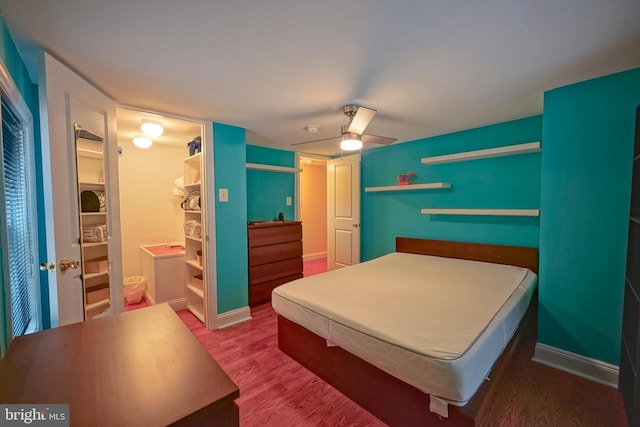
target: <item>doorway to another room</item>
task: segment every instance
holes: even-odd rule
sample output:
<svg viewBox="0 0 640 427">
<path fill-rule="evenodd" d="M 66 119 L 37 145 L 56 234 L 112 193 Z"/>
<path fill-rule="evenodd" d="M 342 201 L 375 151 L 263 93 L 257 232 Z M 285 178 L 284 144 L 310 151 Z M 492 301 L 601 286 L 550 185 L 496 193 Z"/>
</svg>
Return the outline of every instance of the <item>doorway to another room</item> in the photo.
<svg viewBox="0 0 640 427">
<path fill-rule="evenodd" d="M 119 157 L 118 162 L 120 190 L 120 212 L 122 251 L 122 266 L 125 288 L 124 309 L 129 310 L 166 302 L 176 310 L 185 309 L 188 303 L 185 288 L 186 269 L 191 268 L 186 261 L 185 223 L 189 218 L 185 218 L 185 197 L 190 183 L 200 181 L 200 177 L 186 177 L 185 160 L 195 153 L 189 143 L 198 137 L 202 138 L 202 123 L 169 117 L 122 107 L 117 107 Z M 144 136 L 140 125 L 144 123 L 161 124 L 163 131 L 159 136 L 149 136 L 149 141 L 135 141 L 139 137 Z"/>
<path fill-rule="evenodd" d="M 299 175 L 299 217 L 302 222 L 303 240 L 303 273 L 305 277 L 327 271 L 327 163 L 326 159 L 302 156 L 299 156 L 299 167 L 302 171 Z"/>
</svg>

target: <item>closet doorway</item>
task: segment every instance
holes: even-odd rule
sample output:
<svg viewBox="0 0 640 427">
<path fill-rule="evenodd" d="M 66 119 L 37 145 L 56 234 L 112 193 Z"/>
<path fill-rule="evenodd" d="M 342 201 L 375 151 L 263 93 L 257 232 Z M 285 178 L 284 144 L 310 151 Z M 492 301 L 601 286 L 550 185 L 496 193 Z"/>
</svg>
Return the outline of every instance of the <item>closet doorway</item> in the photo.
<svg viewBox="0 0 640 427">
<path fill-rule="evenodd" d="M 122 268 L 125 285 L 125 307 L 140 303 L 140 296 L 149 305 L 168 302 L 175 311 L 190 308 L 205 325 L 205 293 L 206 273 L 205 216 L 204 163 L 202 159 L 203 123 L 129 108 L 117 107 L 120 218 L 122 241 Z M 159 136 L 145 135 L 141 129 L 143 123 L 161 124 L 163 131 Z M 133 283 L 143 277 L 146 287 L 142 295 L 127 289 L 127 283 Z M 147 136 L 152 144 L 145 148 L 149 141 L 142 145 L 136 144 L 135 138 Z M 185 223 L 194 224 L 189 235 L 185 235 Z M 200 231 L 194 235 L 196 228 Z"/>
<path fill-rule="evenodd" d="M 327 158 L 315 156 L 308 156 L 300 154 L 298 158 L 298 167 L 303 170 L 299 174 L 298 184 L 299 218 L 302 222 L 303 238 L 303 257 L 305 265 L 305 276 L 310 270 L 326 270 L 327 266 L 328 245 L 327 226 Z"/>
</svg>

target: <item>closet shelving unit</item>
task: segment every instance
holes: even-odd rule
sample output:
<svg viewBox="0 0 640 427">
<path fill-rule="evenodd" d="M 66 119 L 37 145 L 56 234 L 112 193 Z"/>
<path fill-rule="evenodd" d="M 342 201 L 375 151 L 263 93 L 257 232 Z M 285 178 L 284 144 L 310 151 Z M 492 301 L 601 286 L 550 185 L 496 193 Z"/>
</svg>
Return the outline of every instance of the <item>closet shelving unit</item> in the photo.
<svg viewBox="0 0 640 427">
<path fill-rule="evenodd" d="M 422 158 L 420 163 L 430 165 L 453 162 L 465 161 L 498 157 L 524 154 L 540 152 L 541 148 L 540 141 L 493 148 L 428 157 Z M 503 216 L 513 216 L 536 217 L 540 216 L 539 209 L 446 209 L 426 208 L 421 210 L 421 214 L 438 215 L 460 215 Z"/>
<path fill-rule="evenodd" d="M 76 147 L 76 158 L 80 235 L 81 261 L 85 320 L 90 320 L 111 307 L 111 289 L 109 267 L 108 236 L 103 232 L 100 240 L 90 237 L 93 233 L 86 231 L 99 226 L 107 224 L 106 204 L 101 204 L 98 211 L 87 211 L 82 204 L 82 193 L 86 191 L 94 192 L 99 199 L 105 197 L 103 137 L 75 125 Z"/>
<path fill-rule="evenodd" d="M 201 233 L 200 237 L 189 235 L 185 232 L 185 260 L 186 264 L 185 275 L 185 289 L 186 303 L 187 307 L 201 322 L 205 323 L 204 298 L 204 271 L 203 240 L 204 233 L 202 208 L 196 209 L 185 209 L 185 223 L 188 221 L 195 221 L 200 224 Z M 185 196 L 194 191 L 199 191 L 202 196 L 201 178 L 202 174 L 202 158 L 201 153 L 197 153 L 184 160 L 184 173 L 183 177 L 184 183 Z"/>
</svg>

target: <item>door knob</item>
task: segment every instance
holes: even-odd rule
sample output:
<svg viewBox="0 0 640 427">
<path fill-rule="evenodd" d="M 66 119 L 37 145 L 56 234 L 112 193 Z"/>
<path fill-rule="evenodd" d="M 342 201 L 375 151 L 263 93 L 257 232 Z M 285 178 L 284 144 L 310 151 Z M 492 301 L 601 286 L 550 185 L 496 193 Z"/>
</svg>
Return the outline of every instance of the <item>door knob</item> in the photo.
<svg viewBox="0 0 640 427">
<path fill-rule="evenodd" d="M 359 223 L 355 223 L 351 225 L 355 228 L 359 228 L 360 224 Z"/>
<path fill-rule="evenodd" d="M 62 273 L 66 272 L 69 269 L 78 269 L 80 264 L 79 260 L 74 260 L 72 261 L 68 259 L 62 259 L 60 262 L 59 267 Z"/>
</svg>

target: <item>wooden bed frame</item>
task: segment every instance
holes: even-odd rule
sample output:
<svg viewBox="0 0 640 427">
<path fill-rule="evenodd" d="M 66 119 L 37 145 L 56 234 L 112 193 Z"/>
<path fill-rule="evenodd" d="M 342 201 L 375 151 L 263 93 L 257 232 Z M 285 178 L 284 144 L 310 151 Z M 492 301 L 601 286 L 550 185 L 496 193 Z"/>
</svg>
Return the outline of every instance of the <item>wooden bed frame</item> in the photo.
<svg viewBox="0 0 640 427">
<path fill-rule="evenodd" d="M 449 406 L 449 418 L 442 418 L 429 410 L 430 397 L 416 388 L 390 375 L 339 347 L 327 347 L 326 340 L 282 316 L 278 316 L 278 345 L 281 350 L 387 424 L 394 426 L 474 426 L 479 425 L 490 401 L 511 358 L 519 351 L 533 351 L 537 329 L 537 292 L 513 337 L 494 365 L 490 374 L 492 381 L 484 381 L 472 399 L 463 407 Z M 521 266 L 538 273 L 538 249 L 521 247 L 431 240 L 396 237 L 396 251 L 401 252 L 431 255 Z"/>
</svg>

